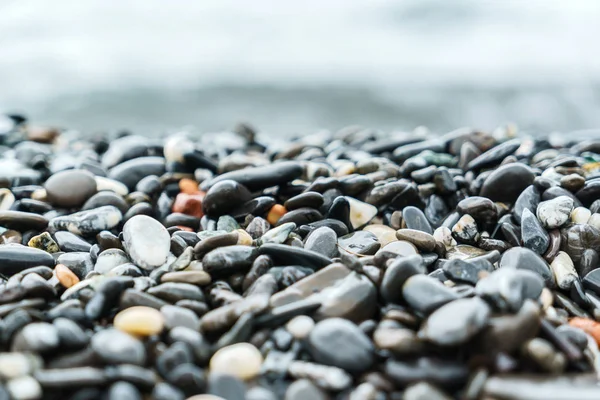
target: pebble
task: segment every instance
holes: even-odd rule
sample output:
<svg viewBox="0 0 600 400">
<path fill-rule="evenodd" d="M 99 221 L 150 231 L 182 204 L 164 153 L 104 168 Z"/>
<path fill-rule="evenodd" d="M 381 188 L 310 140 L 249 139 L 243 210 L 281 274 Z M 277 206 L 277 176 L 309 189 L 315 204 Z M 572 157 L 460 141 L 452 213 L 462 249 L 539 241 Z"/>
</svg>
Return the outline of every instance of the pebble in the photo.
<svg viewBox="0 0 600 400">
<path fill-rule="evenodd" d="M 315 326 L 315 322 L 311 317 L 302 315 L 292 318 L 286 325 L 286 329 L 297 339 L 305 339 L 310 333 Z"/>
<path fill-rule="evenodd" d="M 337 235 L 333 229 L 324 226 L 316 229 L 309 234 L 304 244 L 305 249 L 319 253 L 327 257 L 332 258 L 338 256 L 337 239 Z"/>
<path fill-rule="evenodd" d="M 123 227 L 123 240 L 124 246 L 132 260 L 135 264 L 144 269 L 151 270 L 155 269 L 165 263 L 169 254 L 170 246 L 170 236 L 165 227 L 154 219 L 144 215 L 139 215 L 130 219 Z"/>
<path fill-rule="evenodd" d="M 237 343 L 220 349 L 211 357 L 209 366 L 211 373 L 219 373 L 232 375 L 244 380 L 251 380 L 259 374 L 264 359 L 258 349 L 249 343 Z"/>
<path fill-rule="evenodd" d="M 550 244 L 550 236 L 541 225 L 537 218 L 529 209 L 525 208 L 523 211 L 521 218 L 521 236 L 524 247 L 528 248 L 541 255 L 547 251 Z"/>
<path fill-rule="evenodd" d="M 43 394 L 42 389 L 40 385 L 37 380 L 30 376 L 26 376 L 28 375 L 16 378 L 9 380 L 6 384 L 6 388 L 10 394 L 11 398 L 15 400 L 34 400 L 41 399 Z"/>
<path fill-rule="evenodd" d="M 68 231 L 75 234 L 85 236 L 93 235 L 105 230 L 109 230 L 117 226 L 121 221 L 123 216 L 121 211 L 112 205 L 108 205 L 64 216 L 56 217 L 50 220 L 49 225 L 52 229 Z"/>
<path fill-rule="evenodd" d="M 493 201 L 497 201 L 509 203 L 514 203 L 524 189 L 533 183 L 534 175 L 531 169 L 526 165 L 518 163 L 512 163 L 501 166 L 493 171 L 484 182 L 481 188 L 479 195 L 488 198 Z"/>
<path fill-rule="evenodd" d="M 412 206 L 406 206 L 402 211 L 402 227 L 421 231 L 431 234 L 433 234 L 433 230 L 430 224 L 425 215 L 419 208 Z"/>
<path fill-rule="evenodd" d="M 10 276 L 29 268 L 42 265 L 50 267 L 54 267 L 55 261 L 51 254 L 41 250 L 16 244 L 0 244 L 0 273 Z"/>
<path fill-rule="evenodd" d="M 370 204 L 363 202 L 351 197 L 346 197 L 346 199 L 349 203 L 350 207 L 350 213 L 349 217 L 353 229 L 357 229 L 365 225 L 373 219 L 377 215 L 378 211 L 376 207 Z"/>
<path fill-rule="evenodd" d="M 543 226 L 548 229 L 552 229 L 560 227 L 567 222 L 574 207 L 574 203 L 572 199 L 566 196 L 561 196 L 539 203 L 537 210 L 537 217 Z"/>
<path fill-rule="evenodd" d="M 93 195 L 96 193 L 97 189 L 96 181 L 94 175 L 87 171 L 74 169 L 59 172 L 52 175 L 45 183 L 44 187 L 46 191 L 47 198 L 50 203 L 57 206 L 67 208 L 80 206 Z"/>
<path fill-rule="evenodd" d="M 12 346 L 12 351 L 46 352 L 53 350 L 59 346 L 59 339 L 58 332 L 55 326 L 51 324 L 43 322 L 36 322 L 25 326 L 22 330 L 17 333 L 13 339 Z"/>
<path fill-rule="evenodd" d="M 144 365 L 146 358 L 146 351 L 142 342 L 136 338 L 126 333 L 114 328 L 109 328 L 98 332 L 91 338 L 91 347 L 95 352 L 104 362 L 112 364 L 125 364 Z"/>
<path fill-rule="evenodd" d="M 163 330 L 164 324 L 164 320 L 162 314 L 153 308 L 141 306 L 131 307 L 119 312 L 114 318 L 113 323 L 115 328 L 132 335 L 143 337 L 159 334 Z"/>
<path fill-rule="evenodd" d="M 422 231 L 410 229 L 401 229 L 396 232 L 396 239 L 401 240 L 407 241 L 412 243 L 419 249 L 426 252 L 430 252 L 435 250 L 436 246 L 436 239 L 430 234 Z"/>
<path fill-rule="evenodd" d="M 416 311 L 428 314 L 434 311 L 443 305 L 452 301 L 458 299 L 458 295 L 453 291 L 434 278 L 424 275 L 418 274 L 410 277 L 406 280 L 402 287 L 402 295 L 405 301 Z"/>
<path fill-rule="evenodd" d="M 374 362 L 374 349 L 373 345 L 367 336 L 362 332 L 358 326 L 349 321 L 339 318 L 331 318 L 318 322 L 308 335 L 308 351 L 317 362 L 327 365 L 338 367 L 351 372 L 360 372 L 368 370 Z"/>
<path fill-rule="evenodd" d="M 561 251 L 556 256 L 550 265 L 551 269 L 553 273 L 558 286 L 561 289 L 565 290 L 569 290 L 574 281 L 578 280 L 579 277 L 572 261 L 568 254 Z"/>
<path fill-rule="evenodd" d="M 523 247 L 515 247 L 504 252 L 500 261 L 500 268 L 509 268 L 526 269 L 536 273 L 543 278 L 549 288 L 555 288 L 556 282 L 554 276 L 549 266 L 543 258 L 531 250 Z"/>
</svg>

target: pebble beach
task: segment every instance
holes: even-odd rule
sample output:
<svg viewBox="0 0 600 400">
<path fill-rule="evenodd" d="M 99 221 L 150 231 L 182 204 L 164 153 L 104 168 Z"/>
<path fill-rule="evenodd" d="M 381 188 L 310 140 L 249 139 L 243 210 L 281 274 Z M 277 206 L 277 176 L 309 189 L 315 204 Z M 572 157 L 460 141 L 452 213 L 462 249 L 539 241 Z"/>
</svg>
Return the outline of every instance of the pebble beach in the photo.
<svg viewBox="0 0 600 400">
<path fill-rule="evenodd" d="M 329 399 L 372 400 L 549 400 L 600 399 L 600 138 L 574 135 L 529 137 L 510 124 L 487 132 L 469 128 L 432 134 L 422 127 L 410 132 L 387 132 L 356 126 L 266 142 L 251 125 L 239 124 L 227 132 L 195 136 L 181 131 L 155 140 L 127 132 L 84 137 L 73 131 L 37 125 L 21 115 L 0 115 L 0 400 L 91 399 L 224 400 Z"/>
</svg>

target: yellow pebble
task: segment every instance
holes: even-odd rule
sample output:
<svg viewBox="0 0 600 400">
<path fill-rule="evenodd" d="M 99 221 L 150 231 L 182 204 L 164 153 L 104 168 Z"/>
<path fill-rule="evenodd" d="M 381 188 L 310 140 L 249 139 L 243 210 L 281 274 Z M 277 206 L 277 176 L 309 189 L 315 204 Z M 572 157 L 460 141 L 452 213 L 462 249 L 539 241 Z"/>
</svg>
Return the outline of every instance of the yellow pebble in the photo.
<svg viewBox="0 0 600 400">
<path fill-rule="evenodd" d="M 252 245 L 253 240 L 249 233 L 247 232 L 243 229 L 237 229 L 236 232 L 238 232 L 238 239 L 237 244 L 240 245 Z"/>
<path fill-rule="evenodd" d="M 239 343 L 224 347 L 218 350 L 212 357 L 209 365 L 211 373 L 220 373 L 232 375 L 244 380 L 250 380 L 257 376 L 260 372 L 263 360 L 261 353 L 256 347 L 249 343 Z"/>
<path fill-rule="evenodd" d="M 164 327 L 164 319 L 162 314 L 157 310 L 149 307 L 141 306 L 135 306 L 121 311 L 116 315 L 113 321 L 115 328 L 127 333 L 140 336 L 148 336 L 160 333 Z"/>
</svg>

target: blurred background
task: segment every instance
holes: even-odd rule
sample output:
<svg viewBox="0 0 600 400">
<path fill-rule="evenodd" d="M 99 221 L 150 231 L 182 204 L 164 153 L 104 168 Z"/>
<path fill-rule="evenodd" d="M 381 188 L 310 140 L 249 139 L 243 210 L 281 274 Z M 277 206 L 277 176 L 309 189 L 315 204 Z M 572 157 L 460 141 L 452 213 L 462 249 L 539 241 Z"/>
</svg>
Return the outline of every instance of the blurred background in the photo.
<svg viewBox="0 0 600 400">
<path fill-rule="evenodd" d="M 463 125 L 486 129 L 511 121 L 533 134 L 600 127 L 600 55 L 597 44 L 600 33 L 600 1 L 529 0 L 493 1 L 471 0 L 367 0 L 240 1 L 88 0 L 0 0 L 0 112 L 24 112 L 36 122 L 76 128 L 88 133 L 124 128 L 151 136 L 189 124 L 204 132 L 231 128 L 237 121 L 247 121 L 266 133 L 281 135 L 310 133 L 319 128 L 337 129 L 352 123 L 385 130 L 413 128 L 423 124 L 440 133 Z"/>
</svg>

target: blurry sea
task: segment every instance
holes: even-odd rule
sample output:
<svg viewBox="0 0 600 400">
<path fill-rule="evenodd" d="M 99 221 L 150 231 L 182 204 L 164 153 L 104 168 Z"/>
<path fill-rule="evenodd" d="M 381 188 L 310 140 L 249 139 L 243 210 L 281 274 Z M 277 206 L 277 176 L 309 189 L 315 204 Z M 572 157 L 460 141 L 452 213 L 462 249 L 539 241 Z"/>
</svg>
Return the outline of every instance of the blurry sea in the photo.
<svg viewBox="0 0 600 400">
<path fill-rule="evenodd" d="M 283 136 L 310 133 L 320 128 L 336 129 L 354 123 L 385 130 L 413 128 L 422 124 L 440 133 L 463 125 L 486 129 L 511 121 L 532 134 L 600 127 L 600 52 L 596 49 L 600 31 L 600 1 L 526 0 L 490 1 L 472 0 L 415 0 L 395 1 L 373 0 L 236 1 L 92 0 L 0 0 L 0 112 L 24 112 L 37 122 L 77 128 L 90 135 L 103 130 L 128 129 L 151 137 L 189 124 L 202 132 L 229 129 L 238 121 L 249 121 L 265 133 Z"/>
</svg>

